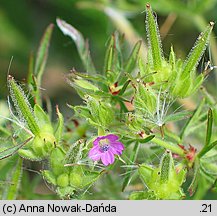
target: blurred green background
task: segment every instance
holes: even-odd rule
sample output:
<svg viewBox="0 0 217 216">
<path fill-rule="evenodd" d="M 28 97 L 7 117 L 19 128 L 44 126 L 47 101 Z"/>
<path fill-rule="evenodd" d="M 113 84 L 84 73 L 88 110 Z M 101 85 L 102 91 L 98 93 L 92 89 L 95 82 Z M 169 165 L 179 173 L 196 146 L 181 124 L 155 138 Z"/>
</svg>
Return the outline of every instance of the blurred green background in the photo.
<svg viewBox="0 0 217 216">
<path fill-rule="evenodd" d="M 45 73 L 43 79 L 42 87 L 45 95 L 51 98 L 52 105 L 59 104 L 60 109 L 66 116 L 72 115 L 67 108 L 66 103 L 77 105 L 81 102 L 73 90 L 65 82 L 62 75 L 69 72 L 74 67 L 79 71 L 83 72 L 84 70 L 75 45 L 70 38 L 63 35 L 56 25 L 56 18 L 59 17 L 72 25 L 80 31 L 89 41 L 90 48 L 94 62 L 98 71 L 101 71 L 104 61 L 104 56 L 105 46 L 110 35 L 116 30 L 124 33 L 130 50 L 135 41 L 142 38 L 145 44 L 146 31 L 144 22 L 145 16 L 145 3 L 150 2 L 154 11 L 156 11 L 157 16 L 163 41 L 163 45 L 166 57 L 172 43 L 176 52 L 179 57 L 185 57 L 189 51 L 198 35 L 206 26 L 211 21 L 217 22 L 217 0 L 152 0 L 148 1 L 144 0 L 72 0 L 0 0 L 0 85 L 1 89 L 0 94 L 0 100 L 5 100 L 8 94 L 7 86 L 6 82 L 10 59 L 13 56 L 12 64 L 10 68 L 10 72 L 15 78 L 21 82 L 25 82 L 27 76 L 29 59 L 30 53 L 36 54 L 42 35 L 46 28 L 50 23 L 54 23 L 55 27 L 51 41 L 48 60 Z M 216 43 L 217 27 L 214 27 L 214 31 L 211 40 L 211 51 L 206 53 L 200 66 L 198 71 L 202 70 L 209 59 L 213 65 L 217 65 L 217 48 Z M 216 70 L 210 74 L 208 81 L 205 84 L 211 93 L 215 96 L 216 88 Z M 36 185 L 39 180 L 36 178 Z M 28 197 L 28 193 L 23 196 Z M 215 197 L 207 197 L 211 199 Z"/>
</svg>

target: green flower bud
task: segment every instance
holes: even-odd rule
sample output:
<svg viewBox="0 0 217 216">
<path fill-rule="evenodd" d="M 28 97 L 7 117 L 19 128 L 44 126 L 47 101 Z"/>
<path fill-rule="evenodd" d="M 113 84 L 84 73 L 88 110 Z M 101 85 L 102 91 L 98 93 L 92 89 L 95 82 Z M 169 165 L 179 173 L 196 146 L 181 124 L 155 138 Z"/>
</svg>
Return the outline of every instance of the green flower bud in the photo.
<svg viewBox="0 0 217 216">
<path fill-rule="evenodd" d="M 70 173 L 70 178 L 69 176 L 70 180 L 70 185 L 76 188 L 82 188 L 82 177 L 80 173 L 76 173 L 76 172 L 74 169 L 73 172 Z"/>
<path fill-rule="evenodd" d="M 87 170 L 81 166 L 76 166 L 78 167 L 74 167 L 74 168 L 70 173 L 70 185 L 76 188 L 82 189 L 83 188 L 89 185 L 94 183 L 101 175 L 101 173 Z"/>
<path fill-rule="evenodd" d="M 42 157 L 42 158 L 47 156 L 55 146 L 55 138 L 52 134 L 48 133 L 40 133 L 40 135 L 35 137 L 32 144 L 32 148 L 35 153 L 40 157 Z"/>
<path fill-rule="evenodd" d="M 61 187 L 65 187 L 69 185 L 69 175 L 66 173 L 64 173 L 60 175 L 57 177 L 57 185 Z"/>
</svg>

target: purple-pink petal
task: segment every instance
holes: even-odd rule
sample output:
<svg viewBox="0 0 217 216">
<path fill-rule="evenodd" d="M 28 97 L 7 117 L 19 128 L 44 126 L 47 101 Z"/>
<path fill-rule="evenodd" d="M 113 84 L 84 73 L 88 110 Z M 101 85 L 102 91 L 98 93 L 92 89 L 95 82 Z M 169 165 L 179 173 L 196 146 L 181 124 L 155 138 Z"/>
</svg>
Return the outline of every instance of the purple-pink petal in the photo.
<svg viewBox="0 0 217 216">
<path fill-rule="evenodd" d="M 98 146 L 94 146 L 89 152 L 88 156 L 93 160 L 95 161 L 100 160 L 101 154 L 102 154 L 99 150 Z"/>
<path fill-rule="evenodd" d="M 102 154 L 101 153 L 101 158 L 102 162 L 105 166 L 109 166 L 107 165 L 114 163 L 114 159 L 115 159 L 113 154 L 110 152 L 108 151 L 106 152 Z"/>
<path fill-rule="evenodd" d="M 124 149 L 124 145 L 120 142 L 116 142 L 118 141 L 111 143 L 111 147 L 112 146 L 117 149 L 119 150 L 123 150 Z"/>
<path fill-rule="evenodd" d="M 111 141 L 112 142 L 113 142 L 119 139 L 119 137 L 118 136 L 113 134 L 110 134 L 104 137 L 105 138 Z"/>
</svg>

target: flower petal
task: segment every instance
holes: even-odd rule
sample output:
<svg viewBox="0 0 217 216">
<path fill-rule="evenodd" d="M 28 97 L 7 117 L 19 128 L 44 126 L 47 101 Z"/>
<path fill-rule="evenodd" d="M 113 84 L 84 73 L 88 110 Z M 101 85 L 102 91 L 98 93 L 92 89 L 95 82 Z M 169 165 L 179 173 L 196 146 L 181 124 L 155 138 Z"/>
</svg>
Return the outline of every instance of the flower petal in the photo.
<svg viewBox="0 0 217 216">
<path fill-rule="evenodd" d="M 99 147 L 97 146 L 95 146 L 89 151 L 88 156 L 88 157 L 95 161 L 100 160 L 101 154 L 103 154 L 99 151 Z"/>
<path fill-rule="evenodd" d="M 119 139 L 119 137 L 118 136 L 113 134 L 110 134 L 104 137 L 105 138 L 109 140 L 109 141 L 113 142 Z"/>
<path fill-rule="evenodd" d="M 109 151 L 108 151 L 103 154 L 101 156 L 102 163 L 106 166 L 108 166 L 110 164 L 114 163 L 114 161 L 115 159 L 113 154 Z"/>
<path fill-rule="evenodd" d="M 117 142 L 112 142 L 110 145 L 117 150 L 122 151 L 124 149 L 124 145 L 120 142 L 115 141 Z"/>
<path fill-rule="evenodd" d="M 121 155 L 123 150 L 118 150 L 112 147 L 110 148 L 112 153 L 115 155 Z"/>
<path fill-rule="evenodd" d="M 98 146 L 99 145 L 99 141 L 103 138 L 101 137 L 97 137 L 93 142 L 93 143 L 94 146 Z"/>
</svg>

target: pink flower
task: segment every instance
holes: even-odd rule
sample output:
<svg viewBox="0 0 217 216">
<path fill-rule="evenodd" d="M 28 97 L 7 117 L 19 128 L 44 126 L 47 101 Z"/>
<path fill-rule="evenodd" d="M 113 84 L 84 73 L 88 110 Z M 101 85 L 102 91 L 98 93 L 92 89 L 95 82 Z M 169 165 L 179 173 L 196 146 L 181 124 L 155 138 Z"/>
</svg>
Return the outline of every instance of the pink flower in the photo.
<svg viewBox="0 0 217 216">
<path fill-rule="evenodd" d="M 120 142 L 118 141 L 119 137 L 118 136 L 113 134 L 111 134 L 104 136 L 100 136 L 96 138 L 93 142 L 94 147 L 90 150 L 88 155 L 92 160 L 97 161 L 101 159 L 102 163 L 106 166 L 107 166 L 110 164 L 114 163 L 115 158 L 114 155 L 121 155 L 124 148 L 124 145 Z"/>
</svg>

